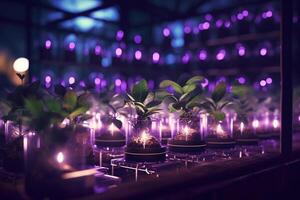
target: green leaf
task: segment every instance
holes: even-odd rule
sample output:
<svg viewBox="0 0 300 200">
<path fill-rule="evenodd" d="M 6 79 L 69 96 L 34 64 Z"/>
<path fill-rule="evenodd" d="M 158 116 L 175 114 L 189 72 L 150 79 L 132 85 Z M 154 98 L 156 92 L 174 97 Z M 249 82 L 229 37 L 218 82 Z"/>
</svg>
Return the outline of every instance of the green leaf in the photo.
<svg viewBox="0 0 300 200">
<path fill-rule="evenodd" d="M 25 99 L 25 109 L 26 109 L 35 117 L 40 116 L 43 112 L 44 111 L 43 108 L 43 104 L 41 100 L 33 99 Z"/>
<path fill-rule="evenodd" d="M 215 111 L 213 112 L 212 113 L 212 114 L 215 120 L 218 121 L 223 121 L 225 118 L 225 113 L 221 111 Z"/>
<path fill-rule="evenodd" d="M 148 86 L 146 80 L 142 79 L 144 80 L 139 81 L 136 85 L 135 84 L 132 90 L 132 96 L 136 101 L 141 102 L 143 103 L 145 100 L 148 94 Z"/>
<path fill-rule="evenodd" d="M 197 96 L 201 94 L 202 92 L 202 88 L 200 87 L 196 87 L 196 88 L 188 93 L 186 93 L 180 97 L 179 101 L 187 103 L 192 99 Z"/>
<path fill-rule="evenodd" d="M 183 92 L 183 90 L 181 86 L 175 82 L 170 80 L 165 80 L 161 82 L 159 86 L 161 88 L 166 88 L 170 86 L 172 86 L 175 91 L 180 94 L 184 93 Z"/>
<path fill-rule="evenodd" d="M 77 100 L 79 106 L 84 106 L 90 108 L 92 107 L 93 103 L 93 97 L 92 95 L 87 93 L 85 93 L 81 94 L 78 98 L 78 102 Z"/>
<path fill-rule="evenodd" d="M 71 111 L 76 107 L 77 101 L 77 96 L 75 92 L 74 91 L 70 91 L 70 90 L 66 92 L 64 96 L 64 102 L 63 107 L 68 110 Z"/>
<path fill-rule="evenodd" d="M 114 118 L 112 122 L 118 129 L 121 129 L 122 127 L 122 121 L 118 120 L 119 119 Z"/>
<path fill-rule="evenodd" d="M 249 93 L 251 89 L 249 87 L 240 85 L 234 85 L 236 86 L 232 86 L 231 93 L 232 91 L 232 94 L 238 97 L 242 97 L 247 96 L 245 95 Z"/>
<path fill-rule="evenodd" d="M 61 111 L 61 105 L 57 100 L 53 99 L 46 99 L 44 102 L 49 111 L 56 113 L 60 113 Z"/>
<path fill-rule="evenodd" d="M 169 112 L 171 112 L 172 113 L 177 111 L 178 110 L 174 108 L 173 105 L 175 103 L 170 103 L 168 106 Z"/>
<path fill-rule="evenodd" d="M 70 119 L 74 119 L 74 118 L 86 113 L 88 110 L 88 108 L 84 106 L 83 106 L 81 107 L 80 107 L 74 110 L 69 116 Z"/>
<path fill-rule="evenodd" d="M 212 94 L 212 97 L 213 101 L 217 103 L 218 102 L 225 96 L 226 92 L 226 84 L 224 82 L 220 82 L 215 88 Z"/>
<path fill-rule="evenodd" d="M 184 93 L 188 93 L 192 91 L 197 87 L 196 84 L 188 84 L 190 85 L 185 85 L 183 88 Z"/>
<path fill-rule="evenodd" d="M 161 104 L 163 102 L 161 101 L 156 100 L 152 101 L 147 104 L 146 105 L 147 108 L 150 108 L 155 107 Z"/>
<path fill-rule="evenodd" d="M 202 76 L 195 76 L 191 78 L 186 82 L 186 85 L 192 84 L 203 81 L 204 79 L 204 77 Z"/>
</svg>

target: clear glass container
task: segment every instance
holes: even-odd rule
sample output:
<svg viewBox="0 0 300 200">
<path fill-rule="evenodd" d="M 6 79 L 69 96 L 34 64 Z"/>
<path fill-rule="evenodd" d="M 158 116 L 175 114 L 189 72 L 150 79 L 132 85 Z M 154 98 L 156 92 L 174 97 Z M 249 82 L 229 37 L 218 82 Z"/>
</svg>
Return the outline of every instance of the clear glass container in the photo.
<svg viewBox="0 0 300 200">
<path fill-rule="evenodd" d="M 161 141 L 158 134 L 158 131 L 153 130 L 152 121 L 149 117 L 145 120 L 139 120 L 136 118 L 133 124 L 133 131 L 130 135 L 125 150 L 125 160 L 128 162 L 163 162 L 166 158 L 166 148 L 162 146 Z"/>
<path fill-rule="evenodd" d="M 208 116 L 208 121 L 207 119 L 208 125 L 207 124 L 208 130 L 208 132 L 205 139 L 207 144 L 209 148 L 232 148 L 234 147 L 236 143 L 233 138 L 233 131 L 232 133 L 233 127 L 233 119 L 234 121 L 232 114 L 226 114 L 226 116 L 224 120 L 218 121 L 211 115 Z"/>
<path fill-rule="evenodd" d="M 179 118 L 177 121 L 177 129 L 173 138 L 168 141 L 168 146 L 169 150 L 173 152 L 188 153 L 194 153 L 203 151 L 205 149 L 206 145 L 203 139 L 204 129 L 202 128 L 201 130 L 202 125 L 201 123 L 202 118 L 193 116 L 194 117 L 188 118 Z"/>
</svg>

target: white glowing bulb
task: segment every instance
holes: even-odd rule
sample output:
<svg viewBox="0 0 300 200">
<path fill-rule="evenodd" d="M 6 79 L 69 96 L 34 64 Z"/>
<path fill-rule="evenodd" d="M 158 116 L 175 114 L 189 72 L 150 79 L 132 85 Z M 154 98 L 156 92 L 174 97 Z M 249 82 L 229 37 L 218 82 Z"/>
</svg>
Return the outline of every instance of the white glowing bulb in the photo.
<svg viewBox="0 0 300 200">
<path fill-rule="evenodd" d="M 13 69 L 14 67 L 15 72 L 19 73 L 23 73 L 27 71 L 29 68 L 29 60 L 27 58 L 21 57 L 17 59 L 16 59 L 13 64 Z"/>
<path fill-rule="evenodd" d="M 149 134 L 147 133 L 145 132 L 147 131 L 143 131 L 140 137 L 140 139 L 143 144 L 143 148 L 145 148 L 146 144 L 147 141 L 151 138 Z"/>
<path fill-rule="evenodd" d="M 273 126 L 276 130 L 279 126 L 279 120 L 275 119 L 274 119 L 272 123 Z"/>
<path fill-rule="evenodd" d="M 59 152 L 56 157 L 56 159 L 58 163 L 62 163 L 64 160 L 64 156 L 62 152 Z"/>
<path fill-rule="evenodd" d="M 254 129 L 255 127 L 255 129 L 259 127 L 259 121 L 257 120 L 253 120 L 252 125 Z"/>
<path fill-rule="evenodd" d="M 183 129 L 183 133 L 186 135 L 190 134 L 189 133 L 189 127 L 185 126 Z"/>
<path fill-rule="evenodd" d="M 240 129 L 241 133 L 243 133 L 244 127 L 244 123 L 242 121 L 240 124 Z"/>
<path fill-rule="evenodd" d="M 115 134 L 113 133 L 119 130 L 118 129 L 113 123 L 110 125 L 109 125 L 108 129 L 111 133 L 111 135 Z"/>
</svg>

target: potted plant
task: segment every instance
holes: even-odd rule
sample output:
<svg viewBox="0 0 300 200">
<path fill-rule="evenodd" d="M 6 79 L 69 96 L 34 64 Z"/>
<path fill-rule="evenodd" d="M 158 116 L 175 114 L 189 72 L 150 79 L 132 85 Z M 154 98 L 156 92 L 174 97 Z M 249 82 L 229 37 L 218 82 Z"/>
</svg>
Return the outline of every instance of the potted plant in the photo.
<svg viewBox="0 0 300 200">
<path fill-rule="evenodd" d="M 38 98 L 42 97 L 45 91 L 40 89 L 40 83 L 37 81 L 30 84 L 22 85 L 17 87 L 12 91 L 5 91 L 4 97 L 0 101 L 0 106 L 2 114 L 1 119 L 4 121 L 5 131 L 4 160 L 4 168 L 9 171 L 20 173 L 24 171 L 24 163 L 23 140 L 23 136 L 27 134 L 28 130 L 24 124 L 24 117 L 28 112 L 25 107 L 25 103 L 24 98 L 34 97 Z"/>
<path fill-rule="evenodd" d="M 122 110 L 126 103 L 122 95 L 118 94 L 113 95 L 109 92 L 104 96 L 103 94 L 101 99 L 100 97 L 101 107 L 103 111 L 104 111 L 105 115 L 101 116 L 101 121 L 103 125 L 102 125 L 101 129 L 96 131 L 95 142 L 95 144 L 99 147 L 121 147 L 125 145 L 126 143 L 125 132 L 122 128 L 123 124 L 121 120 L 120 121 L 119 116 L 124 114 Z"/>
<path fill-rule="evenodd" d="M 251 123 L 249 120 L 249 116 L 253 115 L 253 105 L 255 105 L 255 99 L 251 97 L 253 97 L 252 91 L 250 87 L 243 85 L 233 85 L 232 88 L 232 93 L 233 97 L 235 100 L 234 108 L 237 114 L 237 118 L 235 123 L 234 124 L 233 129 L 233 133 L 234 137 L 238 144 L 245 145 L 254 145 L 258 143 L 258 138 L 250 127 L 251 127 Z"/>
<path fill-rule="evenodd" d="M 199 119 L 198 117 L 201 106 L 201 101 L 203 97 L 203 91 L 201 83 L 204 79 L 202 76 L 194 76 L 188 80 L 182 85 L 170 80 L 165 80 L 160 83 L 160 88 L 165 90 L 168 94 L 164 97 L 167 102 L 170 113 L 178 113 L 180 126 L 175 137 L 169 140 L 168 144 L 169 150 L 177 152 L 181 152 L 188 153 L 194 152 L 203 151 L 206 145 L 199 131 Z"/>
<path fill-rule="evenodd" d="M 235 143 L 234 139 L 232 137 L 228 128 L 228 119 L 226 122 L 226 116 L 225 109 L 232 105 L 234 101 L 230 97 L 229 93 L 227 91 L 227 86 L 225 82 L 219 82 L 216 86 L 209 97 L 206 97 L 201 104 L 203 108 L 207 111 L 211 120 L 208 125 L 209 133 L 206 139 L 207 145 L 214 148 L 229 148 L 234 147 Z"/>
<path fill-rule="evenodd" d="M 129 107 L 134 108 L 137 118 L 133 119 L 133 126 L 134 132 L 131 137 L 125 149 L 125 157 L 126 161 L 145 162 L 155 162 L 164 161 L 166 157 L 166 148 L 161 146 L 160 142 L 158 140 L 151 131 L 151 115 L 158 113 L 161 109 L 157 107 L 163 102 L 158 97 L 155 92 L 150 92 L 147 84 L 146 80 L 142 80 L 135 84 L 132 89 L 131 92 L 126 94 L 126 103 Z"/>
</svg>

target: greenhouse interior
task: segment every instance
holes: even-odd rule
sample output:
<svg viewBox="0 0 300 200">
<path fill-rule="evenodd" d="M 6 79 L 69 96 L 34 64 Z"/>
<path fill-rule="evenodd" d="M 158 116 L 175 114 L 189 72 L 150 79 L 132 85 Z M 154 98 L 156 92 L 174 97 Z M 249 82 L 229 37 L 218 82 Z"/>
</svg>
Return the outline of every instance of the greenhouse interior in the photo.
<svg viewBox="0 0 300 200">
<path fill-rule="evenodd" d="M 294 0 L 76 0 L 0 0 L 0 199 L 158 199 L 199 199 L 203 200 L 242 199 L 298 199 L 300 195 L 300 87 L 299 47 L 300 23 L 299 18 L 300 2 Z"/>
</svg>

